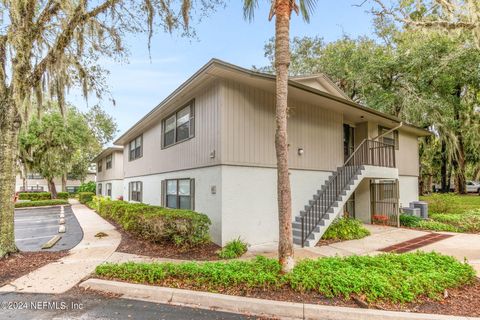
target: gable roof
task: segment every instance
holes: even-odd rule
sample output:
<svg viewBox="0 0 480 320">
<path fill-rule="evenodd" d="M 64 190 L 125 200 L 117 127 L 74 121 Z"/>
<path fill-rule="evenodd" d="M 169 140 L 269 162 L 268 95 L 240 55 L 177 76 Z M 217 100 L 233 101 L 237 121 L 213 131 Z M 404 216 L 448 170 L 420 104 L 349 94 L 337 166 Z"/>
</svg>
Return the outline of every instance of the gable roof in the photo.
<svg viewBox="0 0 480 320">
<path fill-rule="evenodd" d="M 251 70 L 214 58 L 202 67 L 176 89 L 154 108 L 117 139 L 114 143 L 116 145 L 123 145 L 142 133 L 144 129 L 152 125 L 162 113 L 163 109 L 168 107 L 177 100 L 183 97 L 190 90 L 198 88 L 203 85 L 205 85 L 214 78 L 222 78 L 233 79 L 239 81 L 251 82 L 256 81 L 256 86 L 265 89 L 274 89 L 275 81 L 275 75 L 263 73 Z M 403 121 L 395 116 L 384 113 L 372 108 L 361 105 L 352 101 L 324 74 L 308 76 L 295 77 L 290 78 L 288 82 L 289 86 L 289 92 L 295 90 L 296 95 L 308 93 L 313 95 L 318 98 L 332 102 L 337 106 L 341 106 L 346 111 L 366 113 L 376 118 L 381 118 L 387 121 L 391 124 L 399 124 Z M 432 134 L 427 130 L 410 124 L 404 123 L 403 130 L 407 130 L 419 136 L 426 136 Z M 317 88 L 311 85 L 307 85 L 309 79 L 318 82 L 319 86 Z"/>
</svg>

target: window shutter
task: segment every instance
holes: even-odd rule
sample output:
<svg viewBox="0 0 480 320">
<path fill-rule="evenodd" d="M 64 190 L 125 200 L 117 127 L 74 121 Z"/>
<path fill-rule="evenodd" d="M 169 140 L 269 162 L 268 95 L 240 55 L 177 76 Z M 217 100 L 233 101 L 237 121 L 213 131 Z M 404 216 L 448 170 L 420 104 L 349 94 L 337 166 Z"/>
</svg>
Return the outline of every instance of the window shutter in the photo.
<svg viewBox="0 0 480 320">
<path fill-rule="evenodd" d="M 195 101 L 192 101 L 192 103 L 190 109 L 190 114 L 189 125 L 190 123 L 189 137 L 193 137 L 195 134 Z"/>
<path fill-rule="evenodd" d="M 139 182 L 139 195 L 140 195 L 138 200 L 139 202 L 143 202 L 143 182 Z"/>
<path fill-rule="evenodd" d="M 191 210 L 195 210 L 195 179 L 190 179 L 190 196 L 191 206 Z"/>
<path fill-rule="evenodd" d="M 160 145 L 161 149 L 164 149 L 164 141 L 165 125 L 165 120 L 162 120 L 161 125 L 160 141 Z"/>
<path fill-rule="evenodd" d="M 162 180 L 161 183 L 161 206 L 164 207 L 165 207 L 166 203 L 166 180 Z"/>
<path fill-rule="evenodd" d="M 130 182 L 128 185 L 128 201 L 131 201 L 131 187 L 132 183 Z"/>
</svg>

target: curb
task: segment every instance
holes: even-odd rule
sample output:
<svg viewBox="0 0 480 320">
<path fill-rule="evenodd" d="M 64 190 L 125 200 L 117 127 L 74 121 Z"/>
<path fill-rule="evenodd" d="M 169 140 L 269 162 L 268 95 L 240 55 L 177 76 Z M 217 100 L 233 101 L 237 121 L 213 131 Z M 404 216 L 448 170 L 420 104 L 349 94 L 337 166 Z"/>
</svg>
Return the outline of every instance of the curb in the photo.
<svg viewBox="0 0 480 320">
<path fill-rule="evenodd" d="M 205 309 L 258 316 L 288 319 L 353 320 L 409 320 L 413 319 L 430 320 L 471 320 L 480 318 L 429 314 L 354 308 L 297 303 L 227 295 L 204 292 L 154 286 L 91 278 L 78 285 L 86 289 L 107 292 L 121 295 L 122 298 Z"/>
<path fill-rule="evenodd" d="M 71 204 L 61 204 L 63 205 L 58 205 L 40 206 L 25 207 L 19 208 L 14 208 L 15 211 L 20 210 L 34 209 L 41 208 L 54 208 L 63 206 L 66 207 L 71 207 Z"/>
</svg>

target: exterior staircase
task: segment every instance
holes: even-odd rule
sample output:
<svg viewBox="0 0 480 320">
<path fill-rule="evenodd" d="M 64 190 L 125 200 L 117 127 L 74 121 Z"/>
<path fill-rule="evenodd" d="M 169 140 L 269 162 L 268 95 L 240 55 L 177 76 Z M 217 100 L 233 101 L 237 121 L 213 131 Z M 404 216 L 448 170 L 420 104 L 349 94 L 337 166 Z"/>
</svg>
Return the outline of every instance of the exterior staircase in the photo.
<svg viewBox="0 0 480 320">
<path fill-rule="evenodd" d="M 294 244 L 310 247 L 314 247 L 331 224 L 342 212 L 343 208 L 347 201 L 364 178 L 371 177 L 369 167 L 378 167 L 395 168 L 395 147 L 391 145 L 376 141 L 370 140 L 364 140 L 357 147 L 350 157 L 345 161 L 344 165 L 331 174 L 325 183 L 313 196 L 313 197 L 292 223 L 293 235 Z"/>
</svg>

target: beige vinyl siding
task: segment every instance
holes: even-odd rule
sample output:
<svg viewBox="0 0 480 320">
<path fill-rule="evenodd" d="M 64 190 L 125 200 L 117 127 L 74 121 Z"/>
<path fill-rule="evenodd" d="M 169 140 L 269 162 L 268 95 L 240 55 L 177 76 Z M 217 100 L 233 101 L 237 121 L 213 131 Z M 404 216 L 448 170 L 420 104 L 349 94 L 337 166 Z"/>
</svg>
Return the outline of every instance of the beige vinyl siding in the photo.
<svg viewBox="0 0 480 320">
<path fill-rule="evenodd" d="M 199 92 L 187 97 L 178 102 L 178 108 L 180 108 L 193 98 L 195 99 L 194 136 L 187 140 L 163 149 L 161 148 L 162 130 L 162 120 L 166 117 L 170 115 L 173 110 L 169 110 L 152 126 L 143 132 L 143 157 L 132 161 L 125 160 L 124 165 L 125 177 L 139 176 L 200 167 L 218 164 L 220 160 L 219 103 L 219 87 L 214 81 L 211 85 L 206 87 Z M 124 158 L 128 160 L 128 144 L 124 146 Z M 211 152 L 215 152 L 215 158 L 210 158 Z"/>
<path fill-rule="evenodd" d="M 396 151 L 396 161 L 397 167 L 399 171 L 399 175 L 415 176 L 419 176 L 419 161 L 418 138 L 414 135 L 410 134 L 400 130 L 399 133 L 399 150 Z"/>
<path fill-rule="evenodd" d="M 223 106 L 222 111 L 222 163 L 231 164 L 257 166 L 275 166 L 276 162 L 274 145 L 275 125 L 274 94 L 260 89 L 241 84 L 225 79 L 222 83 Z M 342 114 L 326 110 L 319 106 L 296 101 L 289 101 L 290 111 L 288 129 L 290 149 L 289 155 L 290 167 L 294 169 L 333 170 L 343 162 L 343 133 L 342 129 L 343 119 Z M 298 148 L 304 148 L 304 154 L 300 157 L 297 152 Z"/>
<path fill-rule="evenodd" d="M 102 163 L 102 171 L 97 173 L 97 181 L 99 182 L 103 181 L 123 179 L 123 165 L 124 161 L 123 156 L 123 151 L 114 151 L 112 159 L 112 168 L 107 170 L 106 165 L 106 156 L 101 159 Z"/>
</svg>

